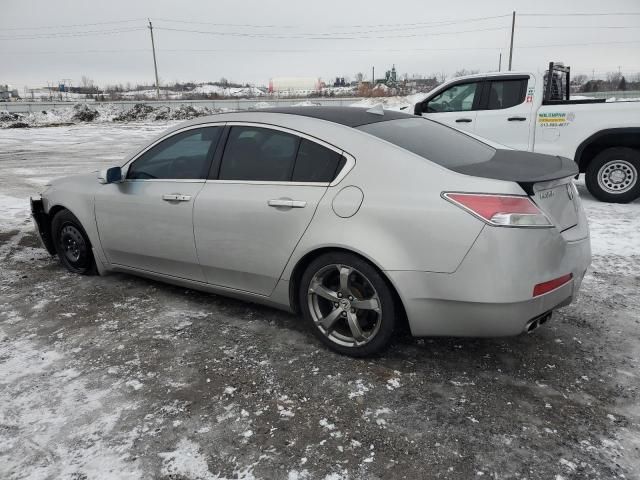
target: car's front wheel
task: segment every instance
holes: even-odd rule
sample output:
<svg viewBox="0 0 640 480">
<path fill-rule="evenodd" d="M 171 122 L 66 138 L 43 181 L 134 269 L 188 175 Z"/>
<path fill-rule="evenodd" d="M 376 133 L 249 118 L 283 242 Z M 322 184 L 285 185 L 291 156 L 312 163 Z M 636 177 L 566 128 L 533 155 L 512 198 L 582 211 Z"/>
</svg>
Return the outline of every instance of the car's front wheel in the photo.
<svg viewBox="0 0 640 480">
<path fill-rule="evenodd" d="M 585 179 L 587 188 L 592 195 L 601 201 L 617 203 L 629 203 L 640 196 L 640 151 L 625 147 L 607 148 L 599 153 L 589 164 L 586 171 Z"/>
<path fill-rule="evenodd" d="M 72 272 L 86 275 L 90 275 L 96 272 L 95 264 L 89 239 L 79 221 L 69 210 L 61 210 L 54 217 L 52 221 L 52 233 L 57 254 L 62 265 Z"/>
<path fill-rule="evenodd" d="M 389 345 L 396 325 L 394 298 L 390 287 L 376 268 L 358 256 L 341 252 L 332 252 L 320 256 L 309 264 L 304 273 L 300 282 L 299 297 L 300 306 L 305 319 L 316 336 L 326 345 L 337 352 L 351 356 L 358 357 L 373 355 L 381 352 Z"/>
</svg>

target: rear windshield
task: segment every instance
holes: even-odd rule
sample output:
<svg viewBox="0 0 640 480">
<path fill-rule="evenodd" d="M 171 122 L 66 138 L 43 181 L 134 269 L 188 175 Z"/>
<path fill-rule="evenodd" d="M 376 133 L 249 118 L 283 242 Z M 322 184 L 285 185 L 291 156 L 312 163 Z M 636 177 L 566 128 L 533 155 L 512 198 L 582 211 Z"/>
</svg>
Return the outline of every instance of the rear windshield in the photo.
<svg viewBox="0 0 640 480">
<path fill-rule="evenodd" d="M 423 118 L 411 118 L 385 121 L 359 126 L 358 129 L 373 135 L 414 153 L 428 160 L 447 168 L 452 168 L 490 161 L 496 151 L 494 148 L 454 129 Z"/>
</svg>

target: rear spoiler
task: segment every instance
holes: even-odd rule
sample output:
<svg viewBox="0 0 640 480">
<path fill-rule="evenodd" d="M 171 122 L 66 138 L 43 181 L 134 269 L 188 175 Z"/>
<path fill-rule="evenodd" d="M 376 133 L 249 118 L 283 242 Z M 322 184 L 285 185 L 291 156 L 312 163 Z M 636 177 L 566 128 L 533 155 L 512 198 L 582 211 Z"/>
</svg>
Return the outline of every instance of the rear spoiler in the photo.
<svg viewBox="0 0 640 480">
<path fill-rule="evenodd" d="M 517 182 L 529 195 L 533 194 L 533 184 L 550 181 L 578 175 L 579 171 L 576 163 L 569 159 L 562 157 L 515 150 L 497 149 L 495 154 L 489 161 L 454 167 L 448 167 L 453 171 L 472 176 Z"/>
</svg>

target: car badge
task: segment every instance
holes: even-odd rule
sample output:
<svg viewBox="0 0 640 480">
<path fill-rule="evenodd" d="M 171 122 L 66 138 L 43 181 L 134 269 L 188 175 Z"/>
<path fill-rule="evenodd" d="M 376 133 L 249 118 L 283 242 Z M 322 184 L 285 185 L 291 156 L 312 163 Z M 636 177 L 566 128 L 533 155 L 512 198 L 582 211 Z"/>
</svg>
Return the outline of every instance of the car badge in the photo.
<svg viewBox="0 0 640 480">
<path fill-rule="evenodd" d="M 573 201 L 574 195 L 572 184 L 568 183 L 570 184 L 567 184 L 567 190 L 568 198 Z"/>
</svg>

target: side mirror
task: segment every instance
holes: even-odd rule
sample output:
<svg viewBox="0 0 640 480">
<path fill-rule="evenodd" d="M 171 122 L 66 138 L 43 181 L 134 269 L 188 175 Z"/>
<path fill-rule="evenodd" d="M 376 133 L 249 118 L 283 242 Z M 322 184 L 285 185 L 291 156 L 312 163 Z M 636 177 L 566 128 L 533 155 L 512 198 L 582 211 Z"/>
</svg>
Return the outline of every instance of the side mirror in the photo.
<svg viewBox="0 0 640 480">
<path fill-rule="evenodd" d="M 423 106 L 422 102 L 418 102 L 420 103 L 416 103 L 414 107 L 414 114 L 420 116 L 423 112 Z"/>
<path fill-rule="evenodd" d="M 100 170 L 98 174 L 98 179 L 99 183 L 103 184 L 118 183 L 122 181 L 122 172 L 121 167 L 111 167 L 111 168 Z"/>
</svg>

